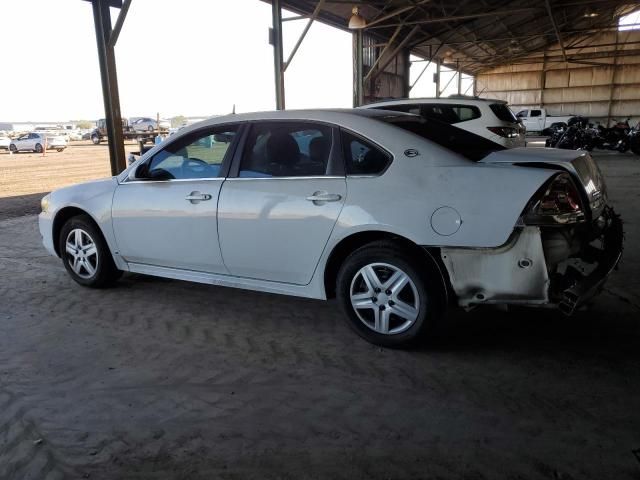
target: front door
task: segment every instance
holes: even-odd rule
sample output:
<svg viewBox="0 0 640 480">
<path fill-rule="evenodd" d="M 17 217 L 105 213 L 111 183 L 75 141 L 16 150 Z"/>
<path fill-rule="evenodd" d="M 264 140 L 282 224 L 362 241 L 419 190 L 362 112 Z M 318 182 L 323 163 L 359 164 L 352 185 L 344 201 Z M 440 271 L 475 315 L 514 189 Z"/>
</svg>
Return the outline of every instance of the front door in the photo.
<svg viewBox="0 0 640 480">
<path fill-rule="evenodd" d="M 219 236 L 224 263 L 231 274 L 236 276 L 302 285 L 309 283 L 343 206 L 347 192 L 341 157 L 332 147 L 335 130 L 328 126 L 305 122 L 254 123 L 245 143 L 241 160 L 234 178 L 227 179 L 221 188 L 218 216 Z"/>
<path fill-rule="evenodd" d="M 139 168 L 139 178 L 126 181 L 119 185 L 115 192 L 112 209 L 113 227 L 120 255 L 128 262 L 211 273 L 226 273 L 220 252 L 217 224 L 217 204 L 221 186 L 224 181 L 224 169 L 235 140 L 237 126 L 223 126 L 195 132 L 170 143 Z"/>
</svg>

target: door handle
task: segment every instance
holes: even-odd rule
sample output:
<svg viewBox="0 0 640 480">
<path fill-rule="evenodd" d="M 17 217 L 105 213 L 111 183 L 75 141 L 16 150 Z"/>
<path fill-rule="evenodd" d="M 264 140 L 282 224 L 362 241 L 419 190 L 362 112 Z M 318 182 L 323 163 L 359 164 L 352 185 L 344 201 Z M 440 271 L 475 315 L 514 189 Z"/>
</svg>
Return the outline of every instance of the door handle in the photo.
<svg viewBox="0 0 640 480">
<path fill-rule="evenodd" d="M 318 202 L 333 202 L 340 201 L 343 197 L 339 194 L 335 194 L 324 192 L 314 192 L 314 194 L 305 198 L 307 201 L 311 201 L 315 203 Z"/>
<path fill-rule="evenodd" d="M 185 197 L 185 200 L 189 201 L 192 203 L 197 203 L 201 201 L 206 201 L 211 199 L 213 197 L 209 194 L 203 194 L 199 192 L 195 191 L 194 191 Z"/>
</svg>

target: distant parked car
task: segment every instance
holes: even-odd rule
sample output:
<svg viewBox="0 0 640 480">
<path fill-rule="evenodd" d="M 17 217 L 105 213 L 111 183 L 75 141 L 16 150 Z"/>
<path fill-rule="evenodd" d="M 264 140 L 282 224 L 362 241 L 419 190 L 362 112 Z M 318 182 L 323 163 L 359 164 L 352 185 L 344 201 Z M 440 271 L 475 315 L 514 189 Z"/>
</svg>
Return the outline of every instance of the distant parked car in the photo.
<svg viewBox="0 0 640 480">
<path fill-rule="evenodd" d="M 44 152 L 45 145 L 48 150 L 54 149 L 61 153 L 67 146 L 67 143 L 65 138 L 61 136 L 47 136 L 41 133 L 31 132 L 32 133 L 25 134 L 11 141 L 9 148 L 13 152 L 15 153 L 19 151 L 34 151 L 38 153 Z"/>
<path fill-rule="evenodd" d="M 135 131 L 140 132 L 144 132 L 158 130 L 167 130 L 172 126 L 169 120 L 160 119 L 159 123 L 154 119 L 147 117 L 142 117 L 137 119 L 131 123 L 131 128 Z"/>
<path fill-rule="evenodd" d="M 0 136 L 0 150 L 9 150 L 10 147 L 11 139 L 5 136 Z"/>
<path fill-rule="evenodd" d="M 501 100 L 485 99 L 460 95 L 447 98 L 423 98 L 401 99 L 380 102 L 367 105 L 360 108 L 368 108 L 406 112 L 420 115 L 425 118 L 435 120 L 444 124 L 448 124 L 475 135 L 479 144 L 486 143 L 482 139 L 488 140 L 499 147 L 507 148 L 522 147 L 526 145 L 525 136 L 525 128 L 517 119 L 508 107 L 506 102 Z M 463 141 L 474 143 L 472 137 L 466 136 Z"/>
</svg>

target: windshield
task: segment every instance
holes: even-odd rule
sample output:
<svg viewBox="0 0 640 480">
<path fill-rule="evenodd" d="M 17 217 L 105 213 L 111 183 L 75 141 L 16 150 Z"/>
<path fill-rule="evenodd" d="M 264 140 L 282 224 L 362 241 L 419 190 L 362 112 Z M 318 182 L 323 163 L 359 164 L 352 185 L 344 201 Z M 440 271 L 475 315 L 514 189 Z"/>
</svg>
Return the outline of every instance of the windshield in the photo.
<svg viewBox="0 0 640 480">
<path fill-rule="evenodd" d="M 383 117 L 380 120 L 393 125 L 420 136 L 454 152 L 472 161 L 478 161 L 484 158 L 492 152 L 504 150 L 505 147 L 485 138 L 441 121 L 430 119 L 425 119 L 420 117 L 408 118 L 407 116 Z"/>
</svg>

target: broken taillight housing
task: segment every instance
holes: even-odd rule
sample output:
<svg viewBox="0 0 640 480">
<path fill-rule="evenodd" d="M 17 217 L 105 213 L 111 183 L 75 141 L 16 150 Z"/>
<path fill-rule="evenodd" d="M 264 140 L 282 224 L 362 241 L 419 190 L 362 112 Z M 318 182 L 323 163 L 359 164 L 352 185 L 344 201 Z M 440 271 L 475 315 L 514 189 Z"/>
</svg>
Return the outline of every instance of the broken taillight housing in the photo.
<svg viewBox="0 0 640 480">
<path fill-rule="evenodd" d="M 524 223 L 528 225 L 549 225 L 558 224 L 562 225 L 582 222 L 585 221 L 585 217 L 579 192 L 569 174 L 562 173 L 555 176 L 547 186 L 543 189 L 534 198 L 528 212 L 524 216 Z"/>
<path fill-rule="evenodd" d="M 519 133 L 517 128 L 509 127 L 487 127 L 487 129 L 493 133 L 498 135 L 504 138 L 514 138 L 518 137 Z"/>
</svg>

